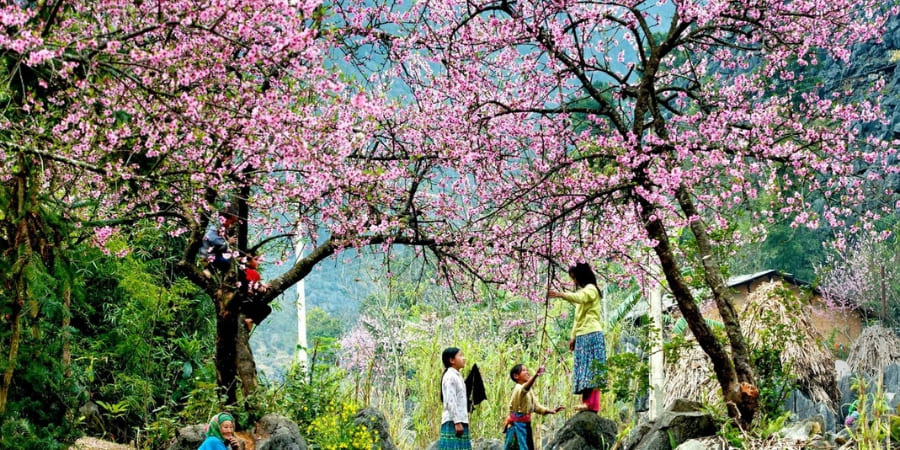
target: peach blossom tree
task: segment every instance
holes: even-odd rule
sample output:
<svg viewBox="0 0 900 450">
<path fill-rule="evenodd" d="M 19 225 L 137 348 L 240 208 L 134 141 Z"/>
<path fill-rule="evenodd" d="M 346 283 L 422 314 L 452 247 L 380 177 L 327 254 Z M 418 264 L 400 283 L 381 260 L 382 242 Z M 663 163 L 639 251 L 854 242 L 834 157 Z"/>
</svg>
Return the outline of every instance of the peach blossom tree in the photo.
<svg viewBox="0 0 900 450">
<path fill-rule="evenodd" d="M 886 14 L 897 14 L 897 7 L 870 0 L 860 2 L 637 0 L 617 2 L 570 0 L 436 0 L 425 2 L 344 1 L 335 3 L 336 27 L 344 30 L 342 50 L 346 63 L 356 68 L 361 82 L 373 89 L 388 87 L 401 104 L 377 140 L 423 154 L 423 162 L 446 158 L 439 191 L 428 194 L 444 199 L 452 225 L 441 237 L 459 244 L 440 261 L 447 267 L 468 267 L 481 279 L 543 299 L 546 260 L 564 267 L 577 260 L 596 262 L 611 258 L 630 267 L 637 276 L 652 276 L 656 265 L 695 337 L 711 359 L 730 415 L 743 425 L 751 423 L 757 406 L 754 373 L 723 273 L 724 244 L 738 240 L 732 219 L 737 212 L 752 214 L 760 234 L 766 221 L 786 218 L 795 226 L 848 226 L 853 206 L 866 200 L 866 181 L 881 179 L 894 169 L 888 162 L 897 146 L 860 133 L 860 124 L 883 119 L 879 105 L 885 81 L 875 80 L 854 90 L 808 82 L 803 74 L 827 60 L 849 65 L 854 44 L 880 38 Z M 685 272 L 695 273 L 712 295 L 725 325 L 727 343 L 717 340 L 703 319 Z M 894 209 L 893 205 L 869 211 L 861 220 L 875 220 Z"/>
</svg>

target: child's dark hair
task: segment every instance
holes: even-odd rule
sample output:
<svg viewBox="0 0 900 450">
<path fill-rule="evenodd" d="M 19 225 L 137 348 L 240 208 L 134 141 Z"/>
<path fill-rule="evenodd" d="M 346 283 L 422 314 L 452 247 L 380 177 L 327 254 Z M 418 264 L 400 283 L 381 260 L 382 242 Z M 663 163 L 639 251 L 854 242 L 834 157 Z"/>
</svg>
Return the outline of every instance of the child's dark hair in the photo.
<svg viewBox="0 0 900 450">
<path fill-rule="evenodd" d="M 445 368 L 445 372 L 451 365 L 451 361 L 460 351 L 460 349 L 455 347 L 447 347 L 442 353 L 442 362 Z"/>
<path fill-rule="evenodd" d="M 451 361 L 460 351 L 460 349 L 455 347 L 447 347 L 442 353 L 442 362 L 445 369 L 443 373 L 441 378 L 451 366 Z M 442 384 L 441 382 L 440 397 L 442 403 L 443 401 Z"/>
<path fill-rule="evenodd" d="M 514 381 L 516 381 L 515 376 L 519 375 L 524 367 L 524 365 L 522 364 L 515 364 L 510 371 L 510 378 Z"/>
<path fill-rule="evenodd" d="M 568 269 L 569 274 L 574 280 L 576 285 L 580 288 L 586 287 L 588 285 L 592 284 L 599 289 L 597 284 L 596 277 L 590 266 L 586 263 L 577 263 Z"/>
</svg>

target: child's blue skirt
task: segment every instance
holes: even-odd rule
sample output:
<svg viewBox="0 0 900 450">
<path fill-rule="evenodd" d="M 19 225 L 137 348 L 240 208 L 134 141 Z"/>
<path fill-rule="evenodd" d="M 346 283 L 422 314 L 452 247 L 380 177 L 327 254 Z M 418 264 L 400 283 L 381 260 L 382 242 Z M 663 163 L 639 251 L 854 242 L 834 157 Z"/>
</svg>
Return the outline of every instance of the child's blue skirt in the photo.
<svg viewBox="0 0 900 450">
<path fill-rule="evenodd" d="M 575 337 L 573 382 L 575 394 L 581 394 L 586 390 L 599 389 L 605 387 L 606 376 L 605 371 L 606 357 L 605 340 L 602 332 L 598 331 Z"/>
</svg>

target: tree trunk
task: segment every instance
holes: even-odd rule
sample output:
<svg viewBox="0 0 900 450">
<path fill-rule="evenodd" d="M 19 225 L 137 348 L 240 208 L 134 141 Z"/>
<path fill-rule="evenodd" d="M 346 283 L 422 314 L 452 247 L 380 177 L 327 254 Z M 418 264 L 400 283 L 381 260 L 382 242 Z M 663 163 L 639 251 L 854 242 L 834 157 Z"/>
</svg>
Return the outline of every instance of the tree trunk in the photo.
<svg viewBox="0 0 900 450">
<path fill-rule="evenodd" d="M 244 324 L 245 315 L 241 314 L 238 317 L 238 330 L 235 341 L 236 351 L 236 367 L 241 383 L 242 392 L 245 399 L 254 393 L 258 384 L 257 371 L 253 354 L 249 342 L 250 334 L 248 329 Z"/>
<path fill-rule="evenodd" d="M 17 308 L 13 316 L 9 352 L 7 362 L 7 367 L 3 374 L 2 381 L 0 385 L 0 416 L 6 412 L 9 390 L 14 372 L 17 356 L 21 331 L 21 309 Z"/>
<path fill-rule="evenodd" d="M 215 299 L 217 318 L 216 352 L 215 361 L 217 376 L 217 381 L 219 388 L 225 396 L 227 405 L 235 405 L 237 401 L 237 356 L 238 314 L 233 309 L 232 301 L 234 297 L 234 293 L 218 291 Z"/>
<path fill-rule="evenodd" d="M 71 363 L 71 333 L 69 330 L 71 322 L 71 302 L 72 284 L 69 278 L 62 280 L 65 284 L 63 288 L 63 303 L 62 332 L 62 356 L 61 361 L 64 368 L 64 378 L 68 381 L 71 377 L 72 372 Z"/>
<path fill-rule="evenodd" d="M 249 342 L 250 333 L 244 322 L 245 316 L 238 310 L 242 300 L 242 292 L 225 292 L 221 290 L 216 293 L 217 326 L 216 349 L 216 357 L 215 362 L 217 373 L 217 380 L 219 388 L 225 396 L 227 405 L 236 405 L 238 400 L 237 394 L 238 384 L 245 399 L 254 393 L 258 385 L 257 374 L 255 362 Z"/>
<path fill-rule="evenodd" d="M 8 395 L 16 365 L 21 336 L 21 317 L 26 301 L 27 294 L 25 273 L 27 265 L 31 263 L 31 244 L 26 217 L 25 194 L 27 187 L 27 176 L 24 156 L 20 153 L 18 159 L 20 171 L 16 178 L 16 186 L 13 190 L 16 215 L 18 221 L 16 234 L 12 244 L 17 248 L 16 261 L 13 266 L 13 277 L 12 284 L 15 290 L 15 298 L 11 306 L 13 310 L 9 352 L 6 363 L 6 368 L 0 381 L 0 414 L 5 414 L 8 400 Z"/>
<path fill-rule="evenodd" d="M 753 417 L 744 415 L 739 407 L 742 403 L 740 382 L 732 359 L 722 344 L 718 341 L 705 321 L 692 294 L 683 277 L 664 226 L 660 218 L 661 214 L 648 200 L 638 197 L 641 208 L 641 215 L 644 227 L 650 237 L 658 242 L 654 249 L 672 293 L 681 312 L 702 350 L 710 357 L 717 380 L 722 390 L 724 399 L 730 416 L 742 426 L 748 426 Z"/>
<path fill-rule="evenodd" d="M 752 395 L 752 391 L 746 392 L 748 386 L 755 386 L 755 377 L 750 358 L 750 352 L 741 329 L 739 318 L 734 308 L 734 304 L 732 295 L 721 272 L 721 265 L 718 258 L 713 251 L 712 244 L 705 225 L 697 212 L 691 197 L 685 188 L 681 187 L 677 193 L 677 198 L 682 209 L 688 218 L 696 218 L 690 221 L 690 228 L 697 241 L 698 253 L 703 267 L 706 284 L 711 288 L 715 302 L 723 322 L 730 343 L 732 357 L 739 381 L 746 384 L 742 393 L 742 400 L 737 405 L 748 424 L 753 419 L 757 405 L 757 396 Z"/>
</svg>

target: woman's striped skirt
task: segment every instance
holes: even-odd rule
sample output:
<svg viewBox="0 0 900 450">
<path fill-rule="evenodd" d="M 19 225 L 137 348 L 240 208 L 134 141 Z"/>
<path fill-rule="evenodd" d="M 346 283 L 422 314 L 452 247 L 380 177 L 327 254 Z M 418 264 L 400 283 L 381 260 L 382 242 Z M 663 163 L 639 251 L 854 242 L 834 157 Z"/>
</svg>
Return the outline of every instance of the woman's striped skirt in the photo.
<svg viewBox="0 0 900 450">
<path fill-rule="evenodd" d="M 463 424 L 463 434 L 459 437 L 456 436 L 455 426 L 452 420 L 441 424 L 440 435 L 437 448 L 440 450 L 472 450 L 468 424 Z"/>
<path fill-rule="evenodd" d="M 573 382 L 575 394 L 580 394 L 587 390 L 598 389 L 605 387 L 606 381 L 606 354 L 604 334 L 599 331 L 575 337 Z"/>
</svg>

